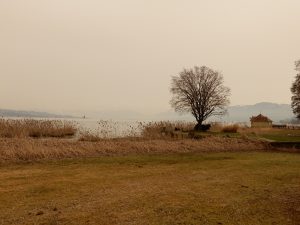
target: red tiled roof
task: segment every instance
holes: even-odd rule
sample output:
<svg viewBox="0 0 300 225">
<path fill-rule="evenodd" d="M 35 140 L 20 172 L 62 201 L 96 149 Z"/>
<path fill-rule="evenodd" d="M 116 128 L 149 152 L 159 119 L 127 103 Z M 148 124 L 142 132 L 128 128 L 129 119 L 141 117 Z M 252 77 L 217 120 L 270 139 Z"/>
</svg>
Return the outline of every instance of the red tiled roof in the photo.
<svg viewBox="0 0 300 225">
<path fill-rule="evenodd" d="M 257 115 L 259 116 L 252 116 L 250 119 L 251 122 L 272 122 L 272 120 L 271 120 L 267 117 L 262 115 L 262 114 Z"/>
</svg>

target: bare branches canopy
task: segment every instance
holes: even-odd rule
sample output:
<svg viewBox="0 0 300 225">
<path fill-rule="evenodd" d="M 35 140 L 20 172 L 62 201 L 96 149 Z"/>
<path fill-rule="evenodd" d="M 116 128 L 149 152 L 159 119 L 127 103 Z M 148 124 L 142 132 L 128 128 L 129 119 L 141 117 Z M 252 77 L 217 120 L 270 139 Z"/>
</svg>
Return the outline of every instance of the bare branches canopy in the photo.
<svg viewBox="0 0 300 225">
<path fill-rule="evenodd" d="M 171 87 L 170 91 L 173 95 L 171 102 L 171 106 L 178 112 L 188 112 L 192 114 L 195 118 L 198 124 L 198 125 L 202 125 L 205 120 L 211 116 L 218 116 L 226 114 L 226 108 L 229 104 L 230 89 L 223 85 L 223 77 L 220 73 L 209 68 L 205 66 L 201 67 L 195 67 L 192 69 L 185 69 L 176 76 L 172 76 Z"/>
<path fill-rule="evenodd" d="M 298 73 L 295 78 L 295 80 L 292 85 L 291 89 L 292 95 L 291 102 L 292 100 L 292 106 L 291 104 L 294 113 L 299 120 L 300 118 L 300 60 L 299 60 L 295 62 L 295 69 Z"/>
</svg>

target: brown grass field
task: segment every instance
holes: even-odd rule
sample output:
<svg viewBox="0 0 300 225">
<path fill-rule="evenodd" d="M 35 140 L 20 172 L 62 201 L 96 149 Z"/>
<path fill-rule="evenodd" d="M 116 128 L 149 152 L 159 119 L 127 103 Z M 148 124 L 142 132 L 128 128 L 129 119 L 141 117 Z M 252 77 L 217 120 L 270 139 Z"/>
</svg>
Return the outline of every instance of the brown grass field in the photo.
<svg viewBox="0 0 300 225">
<path fill-rule="evenodd" d="M 204 224 L 271 225 L 275 224 L 286 225 L 300 225 L 300 154 L 293 153 L 259 152 L 248 152 L 187 153 L 179 154 L 142 155 L 50 161 L 4 165 L 0 167 L 0 224 L 99 224 L 103 225 L 150 224 L 166 225 L 183 224 L 192 225 Z"/>
<path fill-rule="evenodd" d="M 247 151 L 268 150 L 268 145 L 264 142 L 253 140 L 238 138 L 231 138 L 210 136 L 199 140 L 197 139 L 154 139 L 132 138 L 104 139 L 100 139 L 96 142 L 71 140 L 67 139 L 52 139 L 16 138 L 0 138 L 0 165 L 3 164 L 23 162 L 31 162 L 45 160 L 49 160 L 96 157 L 103 156 L 113 156 L 153 154 L 191 153 L 204 152 L 215 152 L 226 151 L 230 152 L 235 151 Z"/>
</svg>

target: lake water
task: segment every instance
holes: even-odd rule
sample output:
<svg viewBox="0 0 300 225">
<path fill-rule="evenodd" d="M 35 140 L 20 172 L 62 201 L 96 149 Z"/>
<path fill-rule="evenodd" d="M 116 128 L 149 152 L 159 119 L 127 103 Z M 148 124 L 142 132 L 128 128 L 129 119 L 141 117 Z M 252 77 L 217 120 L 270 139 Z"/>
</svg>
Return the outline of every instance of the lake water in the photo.
<svg viewBox="0 0 300 225">
<path fill-rule="evenodd" d="M 140 122 L 136 121 L 119 121 L 107 120 L 85 119 L 78 119 L 74 120 L 70 120 L 73 121 L 78 125 L 79 131 L 89 131 L 103 137 L 114 137 L 135 136 L 140 134 L 141 129 Z"/>
</svg>

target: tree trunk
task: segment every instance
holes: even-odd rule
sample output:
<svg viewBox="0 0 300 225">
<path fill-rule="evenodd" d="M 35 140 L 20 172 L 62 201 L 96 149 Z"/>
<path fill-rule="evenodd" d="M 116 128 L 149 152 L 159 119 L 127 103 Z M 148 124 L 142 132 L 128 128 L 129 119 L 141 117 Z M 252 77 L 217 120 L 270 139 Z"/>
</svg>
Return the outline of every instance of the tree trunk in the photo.
<svg viewBox="0 0 300 225">
<path fill-rule="evenodd" d="M 202 124 L 203 123 L 198 121 L 194 128 L 195 131 L 201 131 L 202 129 L 201 130 Z"/>
</svg>

